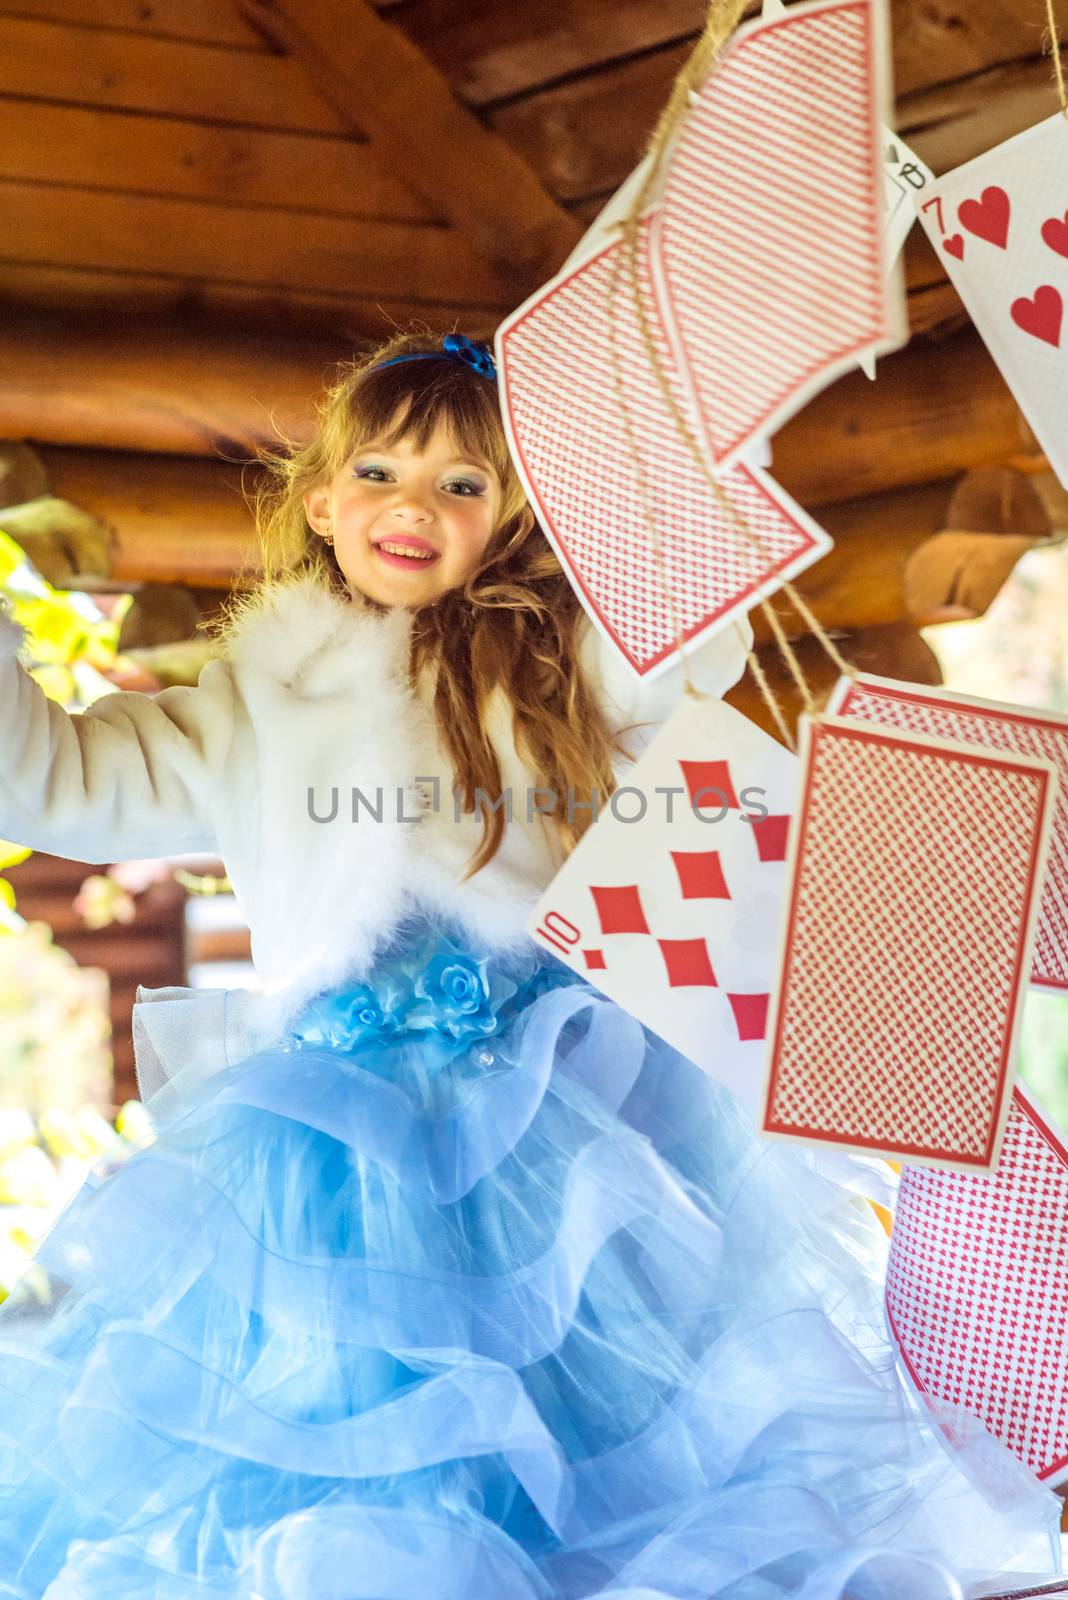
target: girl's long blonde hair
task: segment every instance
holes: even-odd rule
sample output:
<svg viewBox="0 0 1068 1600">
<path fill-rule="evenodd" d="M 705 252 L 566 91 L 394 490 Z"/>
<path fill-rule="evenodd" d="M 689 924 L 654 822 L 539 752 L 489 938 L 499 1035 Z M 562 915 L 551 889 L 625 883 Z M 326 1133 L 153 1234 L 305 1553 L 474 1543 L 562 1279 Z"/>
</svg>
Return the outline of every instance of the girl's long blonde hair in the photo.
<svg viewBox="0 0 1068 1600">
<path fill-rule="evenodd" d="M 351 598 L 333 549 L 308 527 L 303 495 L 333 478 L 355 451 L 372 438 L 387 445 L 403 438 L 423 450 L 439 421 L 447 424 L 461 453 L 492 465 L 503 488 L 499 518 L 480 565 L 463 585 L 413 613 L 410 669 L 413 684 L 425 663 L 438 663 L 433 710 L 467 814 L 475 811 L 478 793 L 498 800 L 503 786 L 499 762 L 484 729 L 484 715 L 493 690 L 501 684 L 512 707 L 516 749 L 542 786 L 559 797 L 552 819 L 566 853 L 594 819 L 589 804 L 595 790 L 602 805 L 614 789 L 613 757 L 628 752 L 608 725 L 580 669 L 577 644 L 583 609 L 552 548 L 536 524 L 508 452 L 495 384 L 443 349 L 441 341 L 418 332 L 400 332 L 368 356 L 344 365 L 319 404 L 316 434 L 308 444 L 258 452 L 265 472 L 254 501 L 261 557 L 252 598 L 237 602 L 214 630 L 221 639 L 266 586 L 299 573 L 312 574 L 341 598 Z M 469 862 L 465 878 L 479 871 L 498 852 L 506 823 L 501 809 L 482 804 L 483 840 Z M 392 356 L 416 354 L 439 357 L 380 366 Z"/>
</svg>

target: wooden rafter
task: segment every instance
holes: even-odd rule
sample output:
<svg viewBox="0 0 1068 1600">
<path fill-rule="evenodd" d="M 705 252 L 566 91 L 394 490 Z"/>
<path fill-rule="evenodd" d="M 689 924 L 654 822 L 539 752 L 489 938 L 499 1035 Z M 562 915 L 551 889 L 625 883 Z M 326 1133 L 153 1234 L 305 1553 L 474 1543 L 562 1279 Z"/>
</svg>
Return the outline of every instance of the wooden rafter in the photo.
<svg viewBox="0 0 1068 1600">
<path fill-rule="evenodd" d="M 379 16 L 367 0 L 237 0 L 240 13 L 300 63 L 310 83 L 344 126 L 357 128 L 375 141 L 382 161 L 404 173 L 408 184 L 449 223 L 458 257 L 466 251 L 534 285 L 560 265 L 582 232 L 580 225 L 557 204 L 525 161 L 458 102 L 444 77 L 399 29 Z"/>
</svg>

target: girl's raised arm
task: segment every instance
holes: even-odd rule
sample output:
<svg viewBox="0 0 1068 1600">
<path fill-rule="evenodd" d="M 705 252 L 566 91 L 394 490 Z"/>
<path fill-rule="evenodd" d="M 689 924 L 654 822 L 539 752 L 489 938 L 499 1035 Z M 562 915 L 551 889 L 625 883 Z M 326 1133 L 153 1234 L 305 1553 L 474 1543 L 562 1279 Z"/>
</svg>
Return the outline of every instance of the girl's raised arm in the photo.
<svg viewBox="0 0 1068 1600">
<path fill-rule="evenodd" d="M 173 686 L 153 696 L 133 691 L 107 693 L 83 711 L 71 714 L 49 698 L 16 658 L 25 633 L 0 598 L 0 837 L 21 845 L 95 864 L 145 857 L 215 851 L 216 845 L 211 803 L 234 729 L 234 685 L 230 664 L 216 659 L 203 666 L 197 687 Z"/>
</svg>

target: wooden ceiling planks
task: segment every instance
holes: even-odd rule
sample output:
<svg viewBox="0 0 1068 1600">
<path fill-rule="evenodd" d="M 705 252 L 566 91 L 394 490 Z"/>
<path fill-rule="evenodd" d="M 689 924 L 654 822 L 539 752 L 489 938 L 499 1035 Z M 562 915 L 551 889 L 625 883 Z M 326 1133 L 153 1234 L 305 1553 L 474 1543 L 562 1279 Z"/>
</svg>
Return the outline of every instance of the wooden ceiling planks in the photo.
<svg viewBox="0 0 1068 1600">
<path fill-rule="evenodd" d="M 281 289 L 303 282 L 337 294 L 374 295 L 384 284 L 414 299 L 462 304 L 467 298 L 507 307 L 515 284 L 507 270 L 458 252 L 450 231 L 424 227 L 414 239 L 412 226 L 375 219 L 350 220 L 316 214 L 267 226 L 263 212 L 176 200 L 0 181 L 0 209 L 5 221 L 3 247 L 7 260 L 120 269 L 135 272 L 155 271 L 229 283 Z"/>
<path fill-rule="evenodd" d="M 11 210 L 0 250 L 0 296 L 31 300 L 35 270 L 46 298 L 65 290 L 88 306 L 107 304 L 125 288 L 130 306 L 181 304 L 263 325 L 284 305 L 308 327 L 385 331 L 390 312 L 376 310 L 380 296 L 403 308 L 425 306 L 432 325 L 451 325 L 477 306 L 499 316 L 552 270 L 636 160 L 705 13 L 704 0 L 383 0 L 345 0 L 347 28 L 337 27 L 340 0 L 247 0 L 245 6 L 213 0 L 9 0 L 0 13 L 0 175 Z M 950 0 L 891 0 L 899 126 L 937 170 L 944 170 L 1055 109 L 1049 61 L 1042 58 L 1042 6 L 995 0 L 960 8 Z M 920 282 L 910 278 L 912 327 L 924 331 L 956 326 L 962 311 L 943 274 L 932 277 L 927 262 Z M 433 238 L 426 225 L 444 218 L 453 225 Z M 218 237 L 219 261 L 209 262 L 209 241 Z"/>
<path fill-rule="evenodd" d="M 581 231 L 512 150 L 456 101 L 448 86 L 405 36 L 355 0 L 347 1 L 361 54 L 337 46 L 337 5 L 259 6 L 251 24 L 237 6 L 124 0 L 16 0 L 0 13 L 0 191 L 7 225 L 0 247 L 0 295 L 12 303 L 100 306 L 125 301 L 127 312 L 171 303 L 265 325 L 281 310 L 295 309 L 300 325 L 382 335 L 392 321 L 423 316 L 432 327 L 476 320 L 485 331 L 564 256 Z M 371 142 L 353 106 L 374 131 Z"/>
<path fill-rule="evenodd" d="M 529 277 L 533 288 L 565 256 L 579 235 L 575 225 L 551 198 L 530 168 L 462 106 L 445 80 L 403 32 L 380 18 L 368 0 L 346 0 L 347 27 L 338 28 L 337 0 L 237 0 L 242 13 L 289 52 L 344 124 L 365 127 L 374 136 L 383 159 L 405 173 L 408 182 L 443 212 L 453 227 L 458 252 L 468 245 L 496 260 L 509 259 L 516 277 Z"/>
<path fill-rule="evenodd" d="M 336 134 L 349 131 L 292 59 L 265 51 L 18 17 L 0 14 L 0 95 L 143 112 L 222 124 Z"/>
<path fill-rule="evenodd" d="M 5 14 L 54 22 L 241 47 L 266 53 L 270 48 L 226 0 L 8 0 L 3 9 Z"/>
<path fill-rule="evenodd" d="M 24 99 L 6 116 L 0 146 L 4 177 L 34 183 L 55 183 L 60 172 L 65 187 L 191 199 L 210 203 L 416 222 L 435 220 L 431 208 L 406 185 L 395 168 L 383 164 L 372 143 L 352 137 L 317 135 L 218 125 L 213 123 Z"/>
</svg>

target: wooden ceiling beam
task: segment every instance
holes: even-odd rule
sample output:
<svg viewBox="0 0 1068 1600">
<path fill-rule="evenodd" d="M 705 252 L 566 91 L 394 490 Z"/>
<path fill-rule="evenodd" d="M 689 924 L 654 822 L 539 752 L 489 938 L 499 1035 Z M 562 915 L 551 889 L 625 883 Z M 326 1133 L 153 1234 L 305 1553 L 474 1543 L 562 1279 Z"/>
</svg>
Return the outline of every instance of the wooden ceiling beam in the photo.
<svg viewBox="0 0 1068 1600">
<path fill-rule="evenodd" d="M 456 243 L 467 242 L 475 254 L 535 286 L 564 260 L 583 230 L 552 198 L 526 162 L 459 103 L 444 77 L 400 29 L 379 16 L 366 0 L 237 0 L 241 12 L 254 27 L 276 40 L 305 71 L 308 82 L 345 126 L 358 126 L 374 139 L 382 160 L 395 166 L 428 202 L 450 221 Z"/>
<path fill-rule="evenodd" d="M 1018 408 L 994 362 L 973 327 L 934 344 L 916 340 L 878 363 L 875 383 L 856 369 L 814 398 L 772 438 L 772 474 L 803 505 L 818 505 L 910 484 L 929 482 L 975 467 L 1000 465 L 1019 454 L 1027 441 Z"/>
<path fill-rule="evenodd" d="M 468 0 L 460 7 L 452 0 L 409 0 L 396 11 L 397 26 L 433 61 L 465 104 L 477 106 L 506 99 L 567 76 L 589 73 L 616 60 L 677 43 L 680 39 L 696 35 L 704 25 L 708 8 L 707 0 L 602 0 L 561 6 L 560 0 L 523 0 L 523 4 L 502 4 L 500 0 Z"/>
<path fill-rule="evenodd" d="M 112 533 L 106 587 L 118 591 L 146 582 L 190 584 L 226 590 L 245 562 L 256 557 L 256 538 L 240 468 L 225 463 L 176 457 L 43 447 L 38 452 L 47 471 L 53 495 L 103 523 Z"/>
<path fill-rule="evenodd" d="M 53 498 L 43 502 L 38 532 L 62 533 L 62 506 L 76 507 L 75 519 L 92 519 L 110 531 L 107 559 L 96 562 L 91 575 L 107 579 L 105 587 L 117 589 L 150 581 L 224 590 L 256 550 L 250 502 L 258 477 L 235 464 L 169 456 L 43 447 L 37 450 Z M 1001 468 L 996 474 L 975 474 L 975 481 L 993 477 L 1014 488 L 993 511 L 981 504 L 957 516 L 961 484 L 950 478 L 822 507 L 818 515 L 836 541 L 833 549 L 796 581 L 824 626 L 858 628 L 911 619 L 907 582 L 910 560 L 947 530 L 989 536 L 1012 558 L 1055 529 L 1054 507 L 1047 503 L 1044 483 Z M 808 628 L 781 595 L 774 603 L 789 637 L 802 636 Z M 758 644 L 769 639 L 769 628 L 759 611 L 753 614 Z"/>
</svg>

